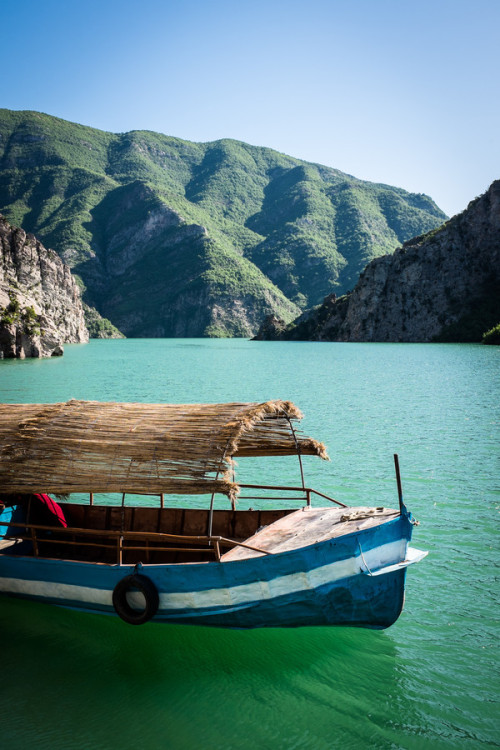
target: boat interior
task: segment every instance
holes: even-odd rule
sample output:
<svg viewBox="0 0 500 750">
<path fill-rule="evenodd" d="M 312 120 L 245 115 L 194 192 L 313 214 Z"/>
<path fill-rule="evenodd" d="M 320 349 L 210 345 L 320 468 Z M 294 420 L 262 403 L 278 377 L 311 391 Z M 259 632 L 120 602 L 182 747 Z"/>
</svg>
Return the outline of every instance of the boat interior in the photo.
<svg viewBox="0 0 500 750">
<path fill-rule="evenodd" d="M 398 515 L 400 511 L 381 508 L 347 508 L 343 506 L 315 507 L 306 504 L 301 508 L 226 510 L 171 507 L 156 507 L 78 503 L 57 503 L 47 496 L 34 495 L 21 497 L 15 506 L 6 506 L 0 516 L 0 554 L 19 555 L 107 564 L 163 564 L 211 562 L 215 560 L 223 562 L 282 552 L 302 547 L 385 522 Z"/>
</svg>

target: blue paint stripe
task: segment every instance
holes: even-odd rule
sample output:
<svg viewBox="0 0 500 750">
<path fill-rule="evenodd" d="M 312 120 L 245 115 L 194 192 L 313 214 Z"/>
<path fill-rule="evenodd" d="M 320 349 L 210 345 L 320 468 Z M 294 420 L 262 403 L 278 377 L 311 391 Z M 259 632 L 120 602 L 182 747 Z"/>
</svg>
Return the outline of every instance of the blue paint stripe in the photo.
<svg viewBox="0 0 500 750">
<path fill-rule="evenodd" d="M 379 578 L 371 578 L 362 574 L 311 589 L 306 589 L 265 600 L 252 601 L 239 606 L 231 605 L 224 607 L 205 607 L 196 609 L 160 610 L 154 620 L 167 622 L 240 628 L 346 624 L 384 628 L 388 626 L 397 619 L 402 606 L 404 587 L 405 569 Z M 106 614 L 115 614 L 113 607 L 102 603 L 91 605 L 71 598 L 61 599 L 56 597 L 31 595 L 30 599 L 69 608 Z"/>
<path fill-rule="evenodd" d="M 359 554 L 358 540 L 362 545 L 363 552 L 368 552 L 372 549 L 400 538 L 410 539 L 412 527 L 406 518 L 398 517 L 384 524 L 296 550 L 277 554 L 224 563 L 145 565 L 142 572 L 152 578 L 161 590 L 172 592 L 200 591 L 244 585 L 260 580 L 267 581 L 295 573 L 305 573 L 326 564 L 336 561 L 346 560 Z M 112 590 L 120 579 L 134 570 L 134 566 L 119 566 L 0 555 L 0 576 L 83 586 L 103 590 Z"/>
<path fill-rule="evenodd" d="M 300 625 L 353 625 L 385 628 L 392 624 L 399 616 L 403 603 L 405 570 L 401 570 L 389 575 L 377 581 L 366 576 L 356 576 L 341 583 L 327 584 L 314 590 L 301 592 L 300 598 L 293 594 L 278 597 L 265 601 L 256 601 L 238 609 L 229 607 L 216 610 L 208 608 L 197 610 L 195 616 L 190 612 L 183 611 L 171 612 L 160 611 L 155 619 L 159 621 L 238 628 L 269 627 L 294 627 Z"/>
</svg>

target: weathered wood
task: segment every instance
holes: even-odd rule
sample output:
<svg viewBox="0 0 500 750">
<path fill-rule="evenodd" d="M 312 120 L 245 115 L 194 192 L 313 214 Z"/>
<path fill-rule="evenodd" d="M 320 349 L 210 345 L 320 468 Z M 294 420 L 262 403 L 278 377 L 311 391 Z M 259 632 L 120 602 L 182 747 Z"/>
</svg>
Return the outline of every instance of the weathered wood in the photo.
<svg viewBox="0 0 500 750">
<path fill-rule="evenodd" d="M 221 538 L 217 541 L 221 544 L 227 546 L 229 545 L 233 547 L 239 547 L 263 554 L 271 554 L 271 553 L 259 547 L 252 546 L 245 543 L 233 540 Z"/>
<path fill-rule="evenodd" d="M 46 550 L 51 545 L 83 550 L 81 559 L 88 559 L 83 553 L 84 549 L 116 550 L 116 560 L 121 564 L 124 555 L 133 552 L 143 552 L 145 562 L 162 552 L 168 553 L 213 554 L 217 560 L 219 546 L 233 548 L 220 557 L 222 562 L 266 554 L 271 554 L 307 546 L 382 523 L 397 515 L 399 511 L 382 508 L 317 508 L 305 507 L 300 510 L 250 511 L 214 511 L 216 533 L 211 535 L 190 533 L 199 529 L 204 530 L 208 511 L 200 509 L 183 509 L 183 533 L 168 533 L 161 519 L 166 516 L 178 529 L 181 516 L 179 509 L 139 508 L 125 507 L 125 529 L 121 529 L 121 507 L 73 506 L 68 505 L 64 507 L 72 521 L 68 528 L 9 521 L 0 524 L 26 530 L 28 536 L 17 537 L 33 540 L 35 556 L 40 554 L 40 543 Z M 74 525 L 77 520 L 85 523 L 86 527 Z M 46 531 L 51 531 L 51 537 L 43 538 Z M 136 523 L 140 529 L 133 528 Z"/>
<path fill-rule="evenodd" d="M 264 552 L 271 553 L 283 552 L 304 547 L 349 533 L 374 526 L 387 521 L 399 514 L 399 510 L 366 508 L 347 509 L 337 508 L 310 508 L 306 507 L 288 515 L 259 531 L 245 541 L 245 546 L 239 546 L 222 555 L 221 562 L 244 559 L 256 556 Z M 261 552 L 252 551 L 251 547 L 260 548 Z"/>
</svg>

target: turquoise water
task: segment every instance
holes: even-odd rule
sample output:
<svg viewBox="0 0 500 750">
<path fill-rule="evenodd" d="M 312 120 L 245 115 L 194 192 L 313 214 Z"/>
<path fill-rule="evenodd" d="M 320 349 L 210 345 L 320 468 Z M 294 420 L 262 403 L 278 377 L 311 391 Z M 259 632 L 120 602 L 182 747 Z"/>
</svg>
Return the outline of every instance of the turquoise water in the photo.
<svg viewBox="0 0 500 750">
<path fill-rule="evenodd" d="M 94 616 L 7 598 L 0 598 L 2 657 L 0 748 L 18 750 L 34 745 L 40 750 L 84 750 L 229 749 L 318 750 L 372 748 L 494 748 L 499 743 L 498 610 L 499 429 L 500 349 L 470 345 L 333 344 L 204 340 L 98 340 L 84 346 L 67 346 L 63 359 L 0 362 L 0 399 L 4 402 L 53 402 L 75 398 L 100 400 L 170 402 L 263 401 L 274 397 L 294 400 L 304 412 L 303 430 L 329 445 L 330 464 L 309 456 L 304 460 L 307 483 L 348 503 L 398 506 L 391 454 L 399 452 L 406 503 L 421 523 L 414 531 L 414 546 L 429 550 L 428 558 L 408 571 L 405 610 L 396 624 L 385 632 L 329 628 L 243 632 L 149 624 L 135 629 L 114 618 Z M 277 467 L 259 476 L 284 482 L 298 481 L 297 464 L 278 460 Z M 240 480 L 252 481 L 256 467 L 240 461 Z"/>
</svg>

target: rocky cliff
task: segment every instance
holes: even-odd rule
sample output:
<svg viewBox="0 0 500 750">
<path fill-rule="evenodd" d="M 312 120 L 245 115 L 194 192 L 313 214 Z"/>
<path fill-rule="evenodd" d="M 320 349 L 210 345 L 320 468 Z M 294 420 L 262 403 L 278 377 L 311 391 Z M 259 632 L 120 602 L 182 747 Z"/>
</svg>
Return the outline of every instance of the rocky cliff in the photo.
<svg viewBox="0 0 500 750">
<path fill-rule="evenodd" d="M 79 290 L 68 267 L 55 252 L 47 249 L 31 234 L 12 226 L 0 214 L 0 358 L 14 358 L 58 356 L 63 354 L 63 343 L 87 343 L 89 336 L 85 324 Z"/>
<path fill-rule="evenodd" d="M 265 320 L 257 336 L 261 339 L 296 339 L 326 341 L 426 342 L 435 341 L 480 341 L 483 333 L 500 321 L 500 181 L 495 181 L 485 194 L 471 202 L 466 210 L 435 230 L 407 242 L 393 254 L 377 258 L 367 265 L 353 291 L 337 299 L 332 294 L 324 300 L 323 304 L 304 314 L 286 328 L 281 321 Z"/>
</svg>

